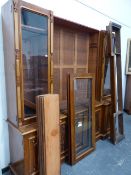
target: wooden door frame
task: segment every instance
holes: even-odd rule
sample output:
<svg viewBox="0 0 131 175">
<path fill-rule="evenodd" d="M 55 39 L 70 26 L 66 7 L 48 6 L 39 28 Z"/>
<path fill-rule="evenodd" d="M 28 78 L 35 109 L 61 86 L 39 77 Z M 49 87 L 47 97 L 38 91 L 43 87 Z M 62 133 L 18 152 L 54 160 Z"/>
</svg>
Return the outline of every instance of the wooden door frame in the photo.
<svg viewBox="0 0 131 175">
<path fill-rule="evenodd" d="M 22 50 L 22 40 L 21 21 L 21 9 L 23 8 L 35 13 L 40 14 L 38 15 L 43 15 L 48 17 L 48 91 L 50 94 L 53 90 L 53 64 L 52 60 L 53 50 L 53 15 L 52 11 L 47 10 L 42 8 L 20 0 L 12 0 L 13 9 L 14 17 L 14 26 L 15 42 L 16 68 L 16 85 L 17 93 L 16 91 L 17 97 L 17 107 L 18 121 L 18 125 L 20 126 L 24 124 L 28 124 L 36 121 L 36 115 L 28 118 L 24 118 L 24 90 L 23 69 Z"/>
<path fill-rule="evenodd" d="M 69 129 L 69 160 L 70 164 L 74 164 L 83 158 L 88 154 L 94 150 L 95 148 L 95 116 L 95 78 L 94 74 L 88 73 L 90 74 L 86 74 L 78 75 L 80 74 L 70 75 L 68 77 L 68 105 Z M 92 111 L 92 147 L 89 149 L 85 151 L 85 152 L 78 156 L 76 156 L 75 149 L 75 119 L 74 98 L 74 80 L 77 79 L 91 79 L 92 83 L 92 87 L 91 92 L 92 90 L 92 105 L 91 103 Z"/>
</svg>

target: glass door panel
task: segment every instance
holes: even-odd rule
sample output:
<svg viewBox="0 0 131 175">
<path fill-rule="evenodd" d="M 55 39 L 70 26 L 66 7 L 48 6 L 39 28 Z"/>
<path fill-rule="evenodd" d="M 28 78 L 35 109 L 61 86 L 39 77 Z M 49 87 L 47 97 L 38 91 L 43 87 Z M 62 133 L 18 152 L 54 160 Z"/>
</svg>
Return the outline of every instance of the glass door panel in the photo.
<svg viewBox="0 0 131 175">
<path fill-rule="evenodd" d="M 48 93 L 48 17 L 30 11 L 26 9 L 22 9 L 21 17 L 22 25 L 22 51 L 23 71 L 23 75 L 24 95 L 24 107 L 25 117 L 28 117 L 36 114 L 36 104 L 35 97 L 38 95 L 44 94 Z"/>
<path fill-rule="evenodd" d="M 92 146 L 92 108 L 92 100 L 91 96 L 92 88 L 92 83 L 90 79 L 75 79 L 74 82 L 74 96 L 75 102 L 74 100 L 75 106 L 75 137 L 76 151 L 76 155 L 78 156 L 87 150 Z"/>
<path fill-rule="evenodd" d="M 78 75 L 79 74 L 75 75 L 70 75 L 68 78 L 68 89 L 69 87 L 68 94 L 68 105 L 69 121 L 70 119 L 69 125 L 69 129 L 70 137 L 69 135 L 70 145 L 70 151 L 69 155 L 70 159 L 70 163 L 73 164 L 75 163 L 84 157 L 88 154 L 95 149 L 95 117 L 94 110 L 95 90 L 94 75 L 92 74 Z"/>
</svg>

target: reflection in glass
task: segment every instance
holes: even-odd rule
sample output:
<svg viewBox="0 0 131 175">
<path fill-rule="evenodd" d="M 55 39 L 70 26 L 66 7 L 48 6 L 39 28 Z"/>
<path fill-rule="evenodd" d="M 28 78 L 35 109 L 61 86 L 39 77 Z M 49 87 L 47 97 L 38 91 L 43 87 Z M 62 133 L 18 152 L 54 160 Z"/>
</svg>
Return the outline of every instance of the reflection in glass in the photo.
<svg viewBox="0 0 131 175">
<path fill-rule="evenodd" d="M 25 117 L 31 116 L 36 113 L 35 106 L 36 102 L 35 101 L 35 97 L 38 95 L 48 93 L 48 42 L 48 27 L 48 18 L 45 16 L 40 15 L 32 12 L 25 9 L 22 9 L 22 14 L 21 18 L 22 22 L 22 47 L 23 67 L 24 88 L 24 103 Z"/>
<path fill-rule="evenodd" d="M 110 77 L 110 59 L 108 58 L 105 59 L 105 63 L 104 76 L 104 90 L 103 94 L 104 96 L 109 95 L 110 95 L 111 91 Z"/>
<path fill-rule="evenodd" d="M 76 150 L 76 155 L 78 156 L 92 147 L 92 119 L 91 121 L 92 115 L 92 95 L 91 91 L 92 87 L 92 83 L 91 79 L 75 79 L 74 82 L 74 92 L 75 100 L 74 98 L 75 110 L 75 132 Z"/>
</svg>

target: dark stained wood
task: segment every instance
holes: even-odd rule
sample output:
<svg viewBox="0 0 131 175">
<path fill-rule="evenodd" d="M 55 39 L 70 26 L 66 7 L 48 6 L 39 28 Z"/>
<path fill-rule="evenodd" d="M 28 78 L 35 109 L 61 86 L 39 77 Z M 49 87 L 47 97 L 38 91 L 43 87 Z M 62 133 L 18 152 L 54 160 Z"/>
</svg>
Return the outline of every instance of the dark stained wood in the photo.
<svg viewBox="0 0 131 175">
<path fill-rule="evenodd" d="M 87 74 L 81 75 L 75 74 L 77 75 L 70 75 L 68 81 L 69 90 L 68 93 L 68 103 L 69 123 L 69 134 L 70 132 L 69 139 L 70 148 L 69 151 L 69 160 L 70 164 L 74 164 L 78 161 L 80 160 L 91 152 L 95 149 L 95 101 L 94 103 L 95 97 L 95 85 L 94 78 L 93 74 Z M 84 108 L 80 105 L 78 101 L 76 102 L 75 90 L 74 81 L 76 80 L 90 80 L 91 82 L 91 89 L 87 89 L 87 91 L 90 95 L 91 93 L 91 97 L 88 97 L 88 102 L 82 102 L 82 104 L 87 104 L 87 106 L 84 106 Z M 83 140 L 83 137 L 88 140 L 90 136 L 88 137 L 88 133 L 86 133 L 86 131 L 87 129 L 91 129 L 91 140 L 89 141 Z M 86 143 L 90 144 L 88 143 L 91 142 L 91 144 L 88 149 L 85 148 L 87 147 Z M 81 97 L 81 92 L 77 93 L 77 96 L 78 94 L 80 99 Z M 79 153 L 79 149 L 80 150 L 83 149 L 85 150 L 81 153 Z M 78 127 L 76 132 L 76 130 L 77 122 L 79 126 Z M 91 119 L 88 119 L 89 116 L 87 115 L 91 115 Z M 92 127 L 86 128 L 89 126 L 89 121 L 91 126 Z M 81 130 L 81 126 L 83 128 L 84 126 L 84 130 Z M 86 87 L 88 85 L 85 85 L 85 89 Z M 79 86 L 82 86 L 80 83 Z M 89 101 L 90 101 L 91 104 L 89 104 Z M 76 105 L 78 105 L 77 107 L 76 109 Z M 82 136 L 82 141 L 81 139 Z M 78 150 L 78 155 L 77 153 Z M 79 132 L 78 130 L 79 128 Z"/>
<path fill-rule="evenodd" d="M 107 28 L 110 37 L 109 38 L 110 48 L 111 64 L 112 71 L 111 74 L 111 90 L 112 108 L 112 115 L 110 119 L 110 138 L 112 142 L 113 143 L 115 144 L 121 141 L 124 137 L 124 132 L 123 119 L 123 115 L 122 110 L 123 112 L 122 97 L 122 82 L 121 63 L 121 49 L 120 32 L 121 26 L 115 23 L 111 22 Z"/>
<path fill-rule="evenodd" d="M 102 135 L 101 133 L 102 127 L 102 103 L 98 101 L 95 101 L 95 129 L 96 137 L 96 141 L 100 139 Z"/>
</svg>

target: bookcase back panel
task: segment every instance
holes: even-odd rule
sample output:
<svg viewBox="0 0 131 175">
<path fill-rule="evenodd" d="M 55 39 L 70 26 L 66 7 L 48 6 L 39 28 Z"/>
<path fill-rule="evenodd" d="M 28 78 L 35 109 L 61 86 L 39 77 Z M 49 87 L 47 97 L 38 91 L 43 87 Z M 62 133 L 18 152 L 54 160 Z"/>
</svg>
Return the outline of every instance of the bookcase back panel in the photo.
<svg viewBox="0 0 131 175">
<path fill-rule="evenodd" d="M 59 91 L 60 97 L 60 102 L 61 106 L 65 106 L 66 108 L 67 102 L 67 75 L 70 74 L 82 73 L 83 74 L 88 72 L 89 57 L 91 58 L 90 61 L 91 65 L 90 72 L 91 72 L 95 73 L 96 69 L 97 50 L 98 38 L 98 32 L 95 31 L 91 32 L 88 28 L 84 29 L 81 26 L 78 28 L 77 24 L 72 23 L 62 20 L 58 22 L 55 18 L 54 25 L 54 43 L 53 64 L 53 75 L 54 93 L 58 93 Z"/>
<path fill-rule="evenodd" d="M 61 61 L 63 64 L 63 65 L 67 65 L 71 66 L 69 65 L 74 65 L 75 57 L 75 36 L 72 30 L 71 32 L 69 29 L 69 31 L 64 29 L 62 32 L 62 34 L 61 43 L 63 47 L 61 49 L 63 50 L 61 50 L 63 53 L 62 57 L 63 55 L 63 57 Z"/>
<path fill-rule="evenodd" d="M 80 34 L 82 33 L 79 34 L 78 32 L 77 37 L 77 64 L 80 65 L 84 65 L 82 66 L 87 65 L 88 61 L 89 47 L 89 36 L 86 34 Z"/>
</svg>

